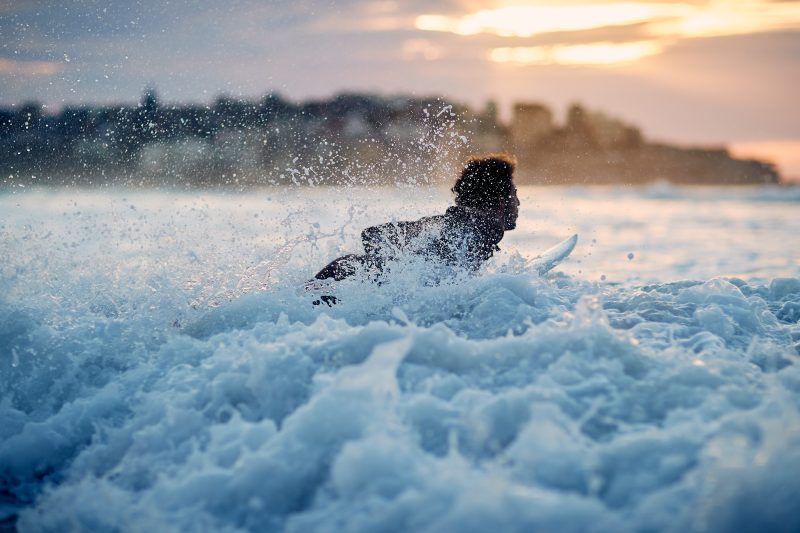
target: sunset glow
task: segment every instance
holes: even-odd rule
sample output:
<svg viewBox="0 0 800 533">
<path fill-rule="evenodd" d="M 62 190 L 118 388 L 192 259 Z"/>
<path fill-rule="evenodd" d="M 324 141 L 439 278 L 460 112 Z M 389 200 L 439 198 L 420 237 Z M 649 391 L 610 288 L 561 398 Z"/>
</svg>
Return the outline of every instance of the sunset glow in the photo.
<svg viewBox="0 0 800 533">
<path fill-rule="evenodd" d="M 648 25 L 649 32 L 654 35 L 689 37 L 705 37 L 746 34 L 800 28 L 800 3 L 790 2 L 767 2 L 762 0 L 734 1 L 727 2 L 713 2 L 705 6 L 695 6 L 689 16 L 663 21 L 654 21 Z"/>
<path fill-rule="evenodd" d="M 440 95 L 479 109 L 492 100 L 502 120 L 509 120 L 515 104 L 535 101 L 549 105 L 557 116 L 573 102 L 630 120 L 649 138 L 677 142 L 685 146 L 748 143 L 741 153 L 772 158 L 788 176 L 800 178 L 796 145 L 763 143 L 764 139 L 793 142 L 800 139 L 800 110 L 796 98 L 800 52 L 800 0 L 430 0 L 422 3 L 393 0 L 259 2 L 202 2 L 143 0 L 132 2 L 56 2 L 44 9 L 39 1 L 0 1 L 0 35 L 4 36 L 0 57 L 0 108 L 16 108 L 27 102 L 41 102 L 52 114 L 71 106 L 127 105 L 141 100 L 144 87 L 156 88 L 163 102 L 213 104 L 219 95 L 256 101 L 273 92 L 294 100 L 321 100 L 332 95 L 358 93 Z"/>
<path fill-rule="evenodd" d="M 441 58 L 443 54 L 443 50 L 439 47 L 427 40 L 423 39 L 411 39 L 404 42 L 402 46 L 402 55 L 405 60 L 412 60 L 420 58 L 431 61 Z"/>
<path fill-rule="evenodd" d="M 58 63 L 42 61 L 18 61 L 0 58 L 0 74 L 15 75 L 24 75 L 37 77 L 44 76 L 51 76 L 61 71 L 61 67 Z"/>
<path fill-rule="evenodd" d="M 611 27 L 621 27 L 640 24 L 652 40 L 631 42 L 579 44 L 566 42 L 549 46 L 499 47 L 490 52 L 491 61 L 534 65 L 539 64 L 604 64 L 627 63 L 660 53 L 671 44 L 682 38 L 691 38 L 746 34 L 800 28 L 800 3 L 788 2 L 769 2 L 762 0 L 735 0 L 727 2 L 711 2 L 707 4 L 622 2 L 536 5 L 517 5 L 481 10 L 461 16 L 426 14 L 417 17 L 415 23 L 418 30 L 445 32 L 466 36 L 484 33 L 504 37 L 528 38 L 547 33 L 585 31 Z"/>
<path fill-rule="evenodd" d="M 645 57 L 661 53 L 662 45 L 656 41 L 641 41 L 619 44 L 603 42 L 581 45 L 565 45 L 526 47 L 495 48 L 490 54 L 491 61 L 502 63 L 531 64 L 546 65 L 551 64 L 574 65 L 610 65 L 634 62 Z"/>
<path fill-rule="evenodd" d="M 784 179 L 788 182 L 800 183 L 800 140 L 794 139 L 777 139 L 769 140 L 730 143 L 730 150 L 735 157 L 750 158 L 761 158 L 775 163 L 783 174 Z"/>
<path fill-rule="evenodd" d="M 527 37 L 548 32 L 584 30 L 606 26 L 623 25 L 645 22 L 664 17 L 676 17 L 689 16 L 691 7 L 681 4 L 610 3 L 599 5 L 522 5 L 489 10 L 482 10 L 459 18 L 435 15 L 422 15 L 417 18 L 416 23 L 417 28 L 422 30 L 451 32 L 461 35 L 472 35 L 480 33 L 490 33 L 507 37 Z"/>
</svg>

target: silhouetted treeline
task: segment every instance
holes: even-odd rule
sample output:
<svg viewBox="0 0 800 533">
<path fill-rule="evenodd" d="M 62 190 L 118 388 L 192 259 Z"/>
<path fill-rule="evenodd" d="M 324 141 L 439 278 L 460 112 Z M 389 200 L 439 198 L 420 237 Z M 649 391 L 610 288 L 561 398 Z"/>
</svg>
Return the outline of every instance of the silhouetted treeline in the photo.
<svg viewBox="0 0 800 533">
<path fill-rule="evenodd" d="M 221 96 L 211 105 L 162 105 L 154 89 L 147 89 L 138 105 L 69 106 L 52 115 L 35 102 L 0 110 L 0 178 L 5 185 L 34 184 L 215 186 L 272 184 L 415 183 L 451 179 L 460 161 L 469 154 L 502 150 L 514 152 L 520 159 L 519 177 L 522 183 L 553 183 L 640 182 L 661 179 L 691 183 L 758 183 L 779 181 L 773 166 L 759 161 L 742 161 L 731 158 L 725 150 L 686 149 L 646 143 L 638 129 L 577 105 L 572 107 L 563 126 L 556 125 L 549 108 L 538 104 L 517 104 L 510 125 L 501 124 L 492 102 L 480 111 L 439 98 L 387 97 L 365 94 L 342 94 L 331 99 L 295 103 L 273 93 L 255 101 Z"/>
<path fill-rule="evenodd" d="M 352 182 L 381 183 L 400 179 L 429 181 L 437 178 L 436 168 L 453 165 L 472 149 L 465 140 L 471 133 L 496 127 L 464 107 L 437 98 L 389 97 L 347 93 L 328 100 L 294 103 L 274 93 L 254 102 L 221 96 L 211 105 L 161 105 L 154 90 L 148 88 L 138 105 L 67 107 L 57 114 L 45 114 L 41 105 L 28 102 L 14 109 L 0 109 L 0 175 L 6 183 L 167 185 L 194 186 L 301 183 L 308 184 Z"/>
</svg>

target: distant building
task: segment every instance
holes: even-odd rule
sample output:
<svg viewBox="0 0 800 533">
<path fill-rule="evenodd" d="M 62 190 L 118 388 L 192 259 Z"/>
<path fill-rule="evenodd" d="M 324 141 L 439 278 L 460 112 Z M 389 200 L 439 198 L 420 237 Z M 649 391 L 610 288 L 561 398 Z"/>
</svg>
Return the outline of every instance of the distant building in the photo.
<svg viewBox="0 0 800 533">
<path fill-rule="evenodd" d="M 584 110 L 581 106 L 575 105 L 570 108 L 568 119 L 568 128 L 578 128 L 589 138 L 591 143 L 600 148 L 636 148 L 642 144 L 642 137 L 640 131 L 636 128 L 600 112 Z M 574 121 L 578 125 L 573 125 Z"/>
<path fill-rule="evenodd" d="M 532 103 L 516 103 L 513 108 L 513 114 L 510 129 L 510 142 L 513 152 L 524 152 L 533 149 L 543 140 L 552 135 L 555 129 L 553 122 L 553 115 L 549 108 L 540 104 Z"/>
<path fill-rule="evenodd" d="M 551 110 L 537 103 L 518 103 L 514 107 L 507 148 L 514 152 L 519 160 L 518 179 L 520 183 L 549 184 L 578 183 L 582 184 L 611 183 L 637 184 L 660 180 L 686 184 L 758 184 L 779 182 L 779 175 L 773 166 L 764 162 L 734 159 L 725 149 L 683 148 L 646 142 L 638 128 L 600 112 L 590 111 L 578 104 L 570 105 L 563 128 L 553 124 Z"/>
</svg>

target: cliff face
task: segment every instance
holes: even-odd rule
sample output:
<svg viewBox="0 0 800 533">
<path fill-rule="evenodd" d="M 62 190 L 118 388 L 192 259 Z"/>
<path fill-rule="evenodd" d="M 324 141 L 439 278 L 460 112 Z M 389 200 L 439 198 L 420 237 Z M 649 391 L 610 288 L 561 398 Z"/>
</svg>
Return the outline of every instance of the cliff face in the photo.
<svg viewBox="0 0 800 533">
<path fill-rule="evenodd" d="M 686 148 L 646 142 L 638 129 L 601 113 L 591 112 L 577 105 L 570 107 L 565 125 L 559 127 L 553 123 L 552 116 L 545 107 L 534 104 L 522 104 L 514 107 L 514 117 L 509 129 L 508 146 L 519 158 L 519 182 L 531 184 L 590 183 L 624 183 L 635 184 L 661 180 L 684 184 L 753 184 L 776 183 L 781 179 L 773 165 L 764 161 L 734 159 L 725 149 Z"/>
</svg>

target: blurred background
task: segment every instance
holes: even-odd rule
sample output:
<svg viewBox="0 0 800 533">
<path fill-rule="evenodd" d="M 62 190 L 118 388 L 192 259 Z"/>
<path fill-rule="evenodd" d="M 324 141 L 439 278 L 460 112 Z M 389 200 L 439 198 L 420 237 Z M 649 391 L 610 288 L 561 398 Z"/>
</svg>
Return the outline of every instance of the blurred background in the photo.
<svg viewBox="0 0 800 533">
<path fill-rule="evenodd" d="M 800 105 L 800 2 L 756 0 L 575 1 L 366 0 L 0 0 L 0 531 L 364 531 L 800 531 L 800 252 Z M 361 230 L 372 225 L 439 214 L 453 201 L 450 186 L 468 155 L 502 150 L 518 157 L 519 220 L 477 275 L 452 277 L 417 258 L 394 262 L 377 283 L 371 273 L 334 284 L 337 306 L 312 305 L 321 295 L 305 283 L 336 256 L 362 252 Z M 542 277 L 532 266 L 537 255 L 576 233 L 579 242 L 567 260 Z"/>
<path fill-rule="evenodd" d="M 54 184 L 203 187 L 299 184 L 439 183 L 452 179 L 455 168 L 469 153 L 507 150 L 519 157 L 521 184 L 637 184 L 658 181 L 685 184 L 786 184 L 800 180 L 800 112 L 796 92 L 800 76 L 800 2 L 755 0 L 661 2 L 565 1 L 288 1 L 45 1 L 25 0 L 0 2 L 0 182 L 6 188 Z"/>
</svg>

